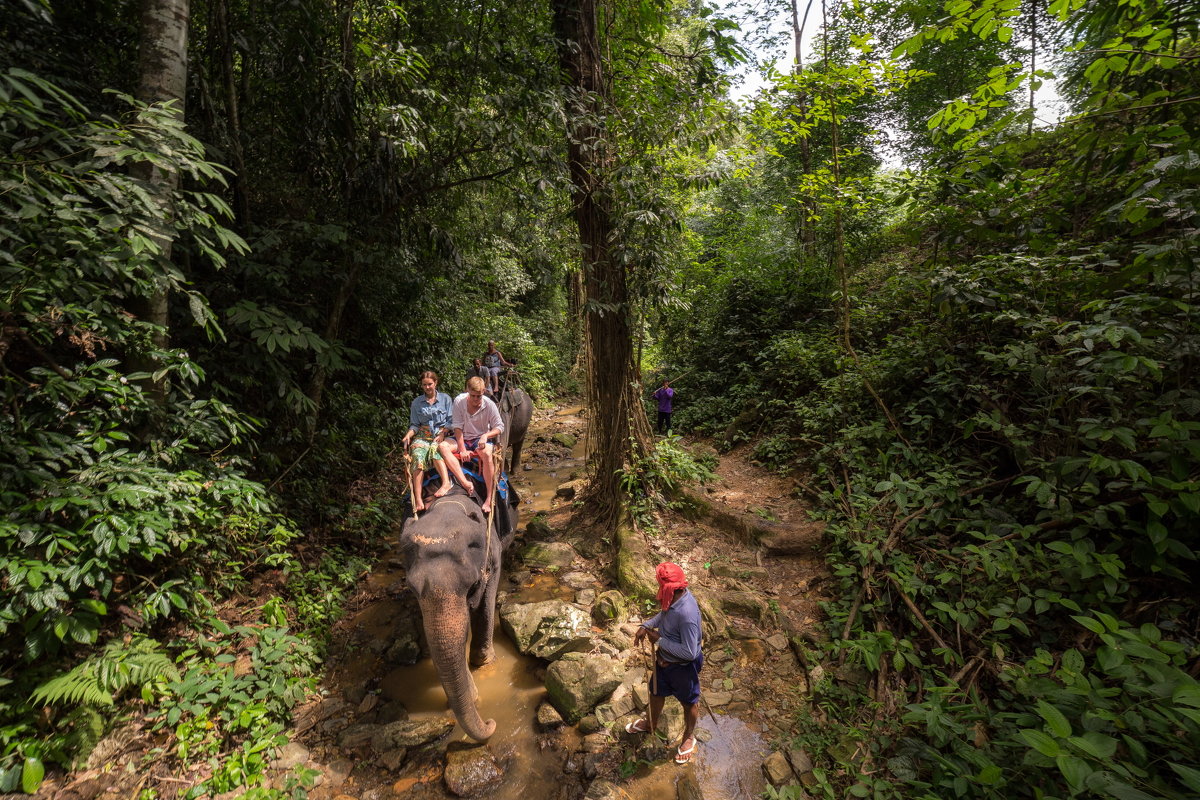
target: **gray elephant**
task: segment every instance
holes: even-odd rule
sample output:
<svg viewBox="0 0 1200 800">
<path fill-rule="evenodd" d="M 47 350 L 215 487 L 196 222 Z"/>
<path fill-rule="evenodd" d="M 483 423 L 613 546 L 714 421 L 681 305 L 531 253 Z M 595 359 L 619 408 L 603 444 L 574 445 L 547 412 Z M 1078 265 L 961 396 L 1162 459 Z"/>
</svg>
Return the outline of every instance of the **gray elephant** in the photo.
<svg viewBox="0 0 1200 800">
<path fill-rule="evenodd" d="M 420 518 L 406 520 L 401 535 L 401 547 L 405 555 L 408 583 L 418 599 L 431 656 L 451 707 L 462 729 L 477 742 L 487 740 L 495 731 L 495 720 L 483 720 L 477 708 L 478 695 L 470 669 L 492 662 L 496 596 L 499 583 L 502 551 L 511 541 L 516 530 L 519 501 L 511 485 L 505 502 L 496 502 L 492 529 L 476 501 L 456 485 L 448 495 L 433 500 Z M 531 415 L 531 402 L 525 397 L 526 413 L 520 413 L 520 403 L 502 411 L 509 435 L 509 449 L 518 455 Z M 469 629 L 471 646 L 469 660 L 465 656 Z"/>
</svg>

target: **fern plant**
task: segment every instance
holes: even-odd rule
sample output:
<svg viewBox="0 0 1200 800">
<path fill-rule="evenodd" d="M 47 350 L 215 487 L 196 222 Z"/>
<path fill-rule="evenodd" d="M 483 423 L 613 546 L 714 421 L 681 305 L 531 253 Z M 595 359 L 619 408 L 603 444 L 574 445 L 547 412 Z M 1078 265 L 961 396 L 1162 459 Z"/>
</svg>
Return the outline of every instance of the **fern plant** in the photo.
<svg viewBox="0 0 1200 800">
<path fill-rule="evenodd" d="M 143 686 L 162 679 L 179 680 L 179 673 L 170 657 L 163 652 L 155 640 L 140 636 L 129 640 L 116 640 L 109 642 L 101 652 L 89 658 L 70 671 L 45 682 L 31 693 L 34 702 L 55 705 L 109 706 L 113 704 L 115 695 L 132 686 Z"/>
</svg>

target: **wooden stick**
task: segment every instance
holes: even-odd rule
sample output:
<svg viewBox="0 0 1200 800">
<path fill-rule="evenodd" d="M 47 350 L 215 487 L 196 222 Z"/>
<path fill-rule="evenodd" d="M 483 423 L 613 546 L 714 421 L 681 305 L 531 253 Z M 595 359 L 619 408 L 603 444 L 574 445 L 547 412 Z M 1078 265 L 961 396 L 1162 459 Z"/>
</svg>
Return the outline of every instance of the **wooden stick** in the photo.
<svg viewBox="0 0 1200 800">
<path fill-rule="evenodd" d="M 955 652 L 940 636 L 934 629 L 920 610 L 904 591 L 897 576 L 891 573 L 886 573 L 888 578 L 892 581 L 900 595 L 906 605 L 925 629 L 943 649 Z"/>
</svg>

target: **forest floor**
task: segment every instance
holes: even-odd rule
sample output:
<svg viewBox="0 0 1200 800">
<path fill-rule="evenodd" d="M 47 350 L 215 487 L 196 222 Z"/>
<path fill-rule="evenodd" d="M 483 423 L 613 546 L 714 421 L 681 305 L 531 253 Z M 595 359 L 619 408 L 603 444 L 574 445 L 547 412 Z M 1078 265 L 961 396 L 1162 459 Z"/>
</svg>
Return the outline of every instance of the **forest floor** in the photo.
<svg viewBox="0 0 1200 800">
<path fill-rule="evenodd" d="M 820 527 L 812 522 L 791 478 L 769 471 L 750 461 L 746 445 L 719 455 L 715 481 L 691 491 L 710 505 L 709 513 L 665 513 L 645 533 L 653 558 L 680 563 L 699 593 L 718 600 L 729 618 L 729 637 L 705 642 L 710 664 L 702 673 L 702 683 L 721 717 L 737 718 L 760 746 L 752 758 L 761 759 L 769 750 L 786 751 L 797 705 L 803 703 L 809 681 L 807 665 L 797 658 L 798 642 L 820 638 L 822 589 L 829 577 L 819 548 Z M 395 797 L 446 797 L 438 759 L 387 768 L 362 755 L 362 743 L 347 746 L 345 730 L 381 721 L 390 704 L 373 702 L 387 667 L 373 640 L 385 640 L 398 596 L 403 595 L 402 566 L 394 553 L 386 554 L 346 600 L 347 616 L 334 627 L 319 691 L 295 709 L 295 742 L 285 751 L 277 786 L 298 766 L 320 775 L 309 796 L 313 800 L 385 800 Z M 562 487 L 581 473 L 585 420 L 568 407 L 538 410 L 523 457 L 530 466 L 514 482 L 543 511 L 550 530 L 576 547 L 582 567 L 597 577 L 598 591 L 615 586 L 615 571 L 608 531 L 590 523 Z M 143 730 L 128 739 L 106 764 L 47 781 L 37 797 L 59 800 L 93 800 L 97 797 L 132 797 L 149 788 L 159 797 L 176 797 L 204 774 L 172 775 L 161 760 L 148 776 L 135 766 L 152 760 L 146 752 L 169 744 Z M 551 796 L 578 797 L 589 781 L 603 777 L 624 784 L 632 796 L 658 796 L 664 780 L 638 788 L 629 784 L 647 776 L 645 767 L 631 775 L 631 742 L 588 757 L 577 736 L 543 737 L 536 745 L 543 751 L 559 751 L 562 773 Z M 696 765 L 704 785 L 704 768 L 730 772 L 729 753 L 706 752 L 704 735 Z M 255 582 L 262 596 L 239 598 L 236 603 L 249 608 L 267 601 L 278 588 L 269 582 Z M 373 491 L 392 491 L 403 484 L 400 470 L 371 481 Z M 670 777 L 672 787 L 684 773 L 663 755 L 652 768 Z M 702 792 L 705 798 L 742 797 L 745 780 L 734 789 Z M 761 789 L 761 766 L 758 762 L 736 764 L 736 769 L 759 777 L 755 796 Z M 775 552 L 763 543 L 782 533 L 790 552 Z M 573 451 L 553 437 L 562 432 L 581 440 Z M 683 445 L 712 453 L 707 441 L 684 437 Z M 517 563 L 513 591 L 531 576 Z M 522 531 L 513 548 L 518 551 L 529 543 Z M 241 794 L 229 791 L 220 800 Z"/>
</svg>

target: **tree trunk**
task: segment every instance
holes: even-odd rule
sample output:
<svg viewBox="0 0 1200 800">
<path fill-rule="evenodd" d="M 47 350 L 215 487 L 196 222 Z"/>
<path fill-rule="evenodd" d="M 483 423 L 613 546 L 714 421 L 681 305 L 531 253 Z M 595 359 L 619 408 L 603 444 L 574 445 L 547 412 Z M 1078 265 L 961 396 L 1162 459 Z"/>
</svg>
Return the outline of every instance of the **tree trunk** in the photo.
<svg viewBox="0 0 1200 800">
<path fill-rule="evenodd" d="M 149 104 L 174 101 L 173 110 L 179 117 L 183 118 L 187 79 L 187 63 L 189 0 L 144 0 L 141 18 L 138 99 Z M 150 294 L 131 303 L 130 311 L 140 318 L 161 327 L 151 342 L 156 349 L 164 349 L 168 344 L 169 319 L 168 314 L 168 280 L 164 274 Z M 132 170 L 134 175 L 145 182 L 148 190 L 163 210 L 168 220 L 173 214 L 173 196 L 179 185 L 178 171 L 161 169 L 143 161 Z M 143 352 L 131 355 L 130 362 L 134 370 L 154 374 L 159 366 L 152 354 Z M 167 385 L 164 378 L 151 380 L 148 389 L 158 408 L 165 406 Z M 173 242 L 168 234 L 155 237 L 165 263 L 172 258 Z"/>
<path fill-rule="evenodd" d="M 596 466 L 589 495 L 602 515 L 613 519 L 620 506 L 619 471 L 635 452 L 646 451 L 650 437 L 649 425 L 641 405 L 641 381 L 633 350 L 631 298 L 625 268 L 611 257 L 614 229 L 606 176 L 612 162 L 603 126 L 607 103 L 597 28 L 595 0 L 552 0 L 558 56 L 564 75 L 567 103 L 568 163 L 573 186 L 573 210 L 580 236 L 583 273 L 584 315 L 588 369 L 589 439 L 590 461 Z"/>
</svg>

